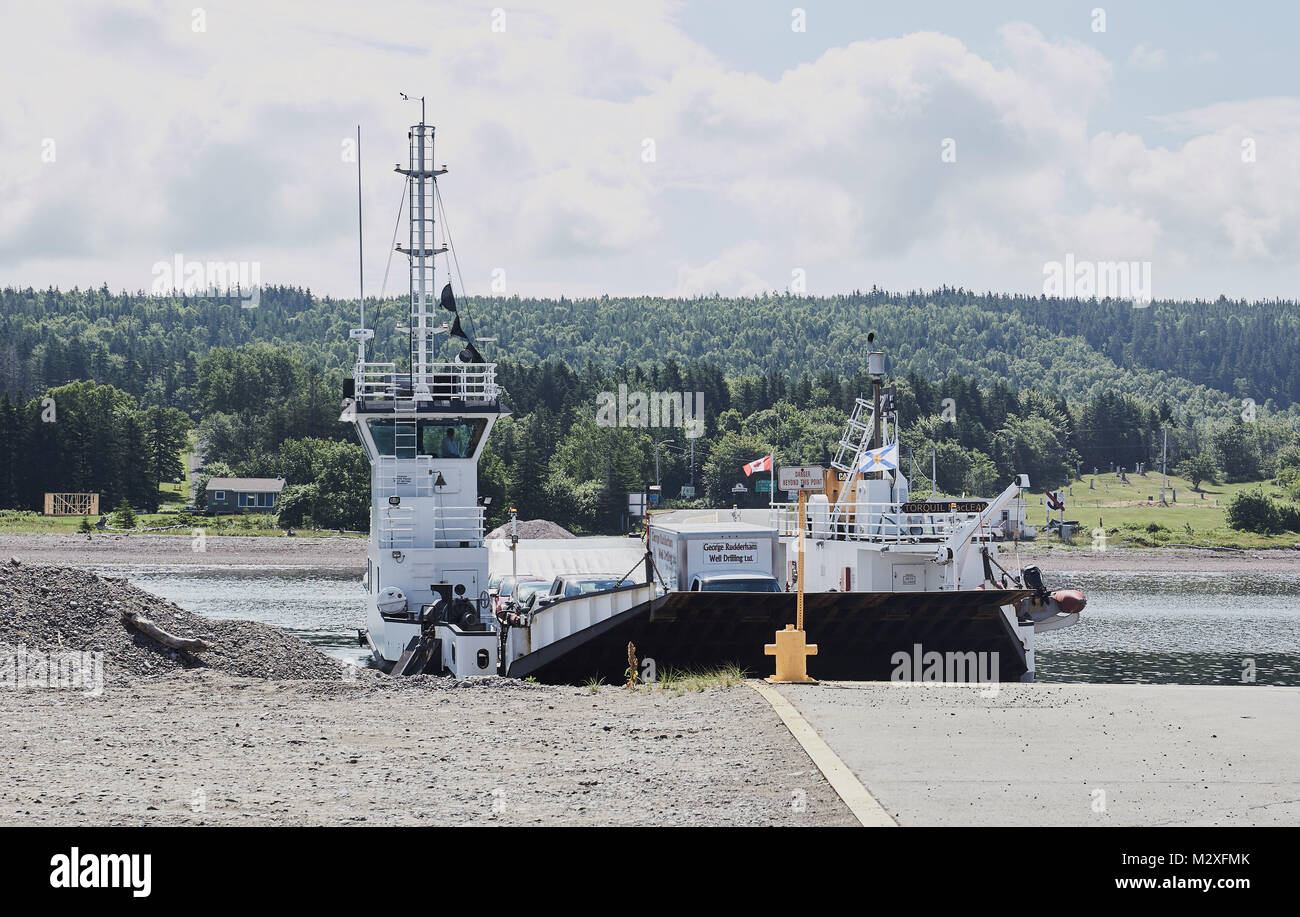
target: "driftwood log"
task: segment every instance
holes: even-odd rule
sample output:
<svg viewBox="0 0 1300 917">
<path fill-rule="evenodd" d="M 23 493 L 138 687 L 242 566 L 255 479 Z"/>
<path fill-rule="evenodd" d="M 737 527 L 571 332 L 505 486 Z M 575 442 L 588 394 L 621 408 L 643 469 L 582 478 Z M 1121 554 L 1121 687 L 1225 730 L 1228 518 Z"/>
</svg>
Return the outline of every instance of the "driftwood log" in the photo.
<svg viewBox="0 0 1300 917">
<path fill-rule="evenodd" d="M 208 649 L 209 645 L 201 639 L 178 637 L 164 630 L 147 618 L 129 610 L 122 613 L 122 619 L 124 623 L 161 644 L 181 652 L 193 654 Z"/>
</svg>

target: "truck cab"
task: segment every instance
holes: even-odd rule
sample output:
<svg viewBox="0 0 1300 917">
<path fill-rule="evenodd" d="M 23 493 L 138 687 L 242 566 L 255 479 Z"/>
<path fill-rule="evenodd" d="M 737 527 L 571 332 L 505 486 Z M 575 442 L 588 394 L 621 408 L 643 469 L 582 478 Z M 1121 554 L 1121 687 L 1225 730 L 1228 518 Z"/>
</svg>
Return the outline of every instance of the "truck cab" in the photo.
<svg viewBox="0 0 1300 917">
<path fill-rule="evenodd" d="M 780 584 L 770 574 L 754 572 L 706 575 L 696 575 L 692 579 L 689 591 L 696 592 L 729 592 L 774 593 L 782 591 Z"/>
</svg>

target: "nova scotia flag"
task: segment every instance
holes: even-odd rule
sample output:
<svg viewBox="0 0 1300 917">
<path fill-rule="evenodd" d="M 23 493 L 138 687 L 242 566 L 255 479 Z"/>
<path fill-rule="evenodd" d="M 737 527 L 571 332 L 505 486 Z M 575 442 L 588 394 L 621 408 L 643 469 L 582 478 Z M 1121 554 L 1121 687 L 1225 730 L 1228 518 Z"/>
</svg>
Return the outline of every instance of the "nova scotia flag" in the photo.
<svg viewBox="0 0 1300 917">
<path fill-rule="evenodd" d="M 858 470 L 862 472 L 885 471 L 898 471 L 898 443 L 880 449 L 871 450 L 866 453 Z"/>
</svg>

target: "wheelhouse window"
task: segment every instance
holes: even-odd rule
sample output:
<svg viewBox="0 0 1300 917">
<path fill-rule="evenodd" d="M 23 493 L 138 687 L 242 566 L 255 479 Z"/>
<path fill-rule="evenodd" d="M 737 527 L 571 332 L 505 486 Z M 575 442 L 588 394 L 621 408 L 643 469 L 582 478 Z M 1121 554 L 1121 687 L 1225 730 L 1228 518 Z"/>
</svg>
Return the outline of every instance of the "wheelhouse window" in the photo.
<svg viewBox="0 0 1300 917">
<path fill-rule="evenodd" d="M 468 458 L 474 455 L 487 424 L 484 418 L 447 418 L 443 419 L 423 418 L 416 421 L 414 431 L 409 423 L 399 423 L 391 418 L 368 418 L 367 424 L 379 455 L 403 457 L 428 456 L 438 458 Z"/>
</svg>

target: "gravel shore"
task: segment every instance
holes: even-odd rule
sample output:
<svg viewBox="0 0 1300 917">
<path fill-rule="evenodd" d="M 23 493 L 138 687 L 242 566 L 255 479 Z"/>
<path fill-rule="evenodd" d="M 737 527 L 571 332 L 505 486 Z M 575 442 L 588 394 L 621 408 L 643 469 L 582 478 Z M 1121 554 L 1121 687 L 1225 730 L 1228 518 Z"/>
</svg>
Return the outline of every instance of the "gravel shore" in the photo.
<svg viewBox="0 0 1300 917">
<path fill-rule="evenodd" d="M 281 629 L 250 622 L 205 619 L 119 579 L 76 568 L 30 564 L 13 559 L 0 564 L 0 721 L 0 825 L 323 824 L 835 825 L 852 823 L 851 816 L 764 699 L 745 686 L 679 693 L 659 688 L 545 686 L 514 679 L 390 678 L 375 671 L 345 666 Z M 128 612 L 144 617 L 173 636 L 202 639 L 206 645 L 181 654 L 123 621 Z"/>
<path fill-rule="evenodd" d="M 850 825 L 856 822 L 762 697 L 745 685 L 677 696 L 665 691 L 553 687 L 506 680 L 456 684 L 452 679 L 271 681 L 196 670 L 111 686 L 98 698 L 61 690 L 0 690 L 0 713 L 7 726 L 0 736 L 0 824 L 9 825 L 783 825 Z"/>
<path fill-rule="evenodd" d="M 313 537 L 220 536 L 210 535 L 197 539 L 188 535 L 116 534 L 71 535 L 63 534 L 24 534 L 2 533 L 0 537 L 0 559 L 15 556 L 26 563 L 81 565 L 126 564 L 208 565 L 274 565 L 330 568 L 365 569 L 367 541 L 364 537 L 333 536 Z"/>
<path fill-rule="evenodd" d="M 26 564 L 13 559 L 0 565 L 0 663 L 10 657 L 55 653 L 73 665 L 72 653 L 102 653 L 102 680 L 110 683 L 195 668 L 205 668 L 230 674 L 274 679 L 339 678 L 344 666 L 283 629 L 248 621 L 211 619 L 186 611 L 174 603 L 137 588 L 121 578 L 101 576 L 79 568 Z M 174 637 L 200 639 L 208 645 L 203 650 L 189 655 L 168 648 L 123 620 L 127 613 L 142 617 Z"/>
<path fill-rule="evenodd" d="M 1022 546 L 1020 552 L 1022 565 L 1035 564 L 1046 572 L 1057 571 L 1135 573 L 1153 572 L 1172 573 L 1300 573 L 1300 550 L 1284 549 L 1250 550 L 1246 551 L 1176 548 L 1146 549 L 1110 549 L 1106 551 L 1093 551 L 1085 549 L 1062 549 L 1049 544 L 1038 543 L 1028 548 Z M 1012 556 L 1009 547 L 1003 546 L 1004 557 Z"/>
</svg>

